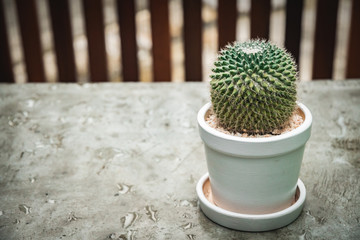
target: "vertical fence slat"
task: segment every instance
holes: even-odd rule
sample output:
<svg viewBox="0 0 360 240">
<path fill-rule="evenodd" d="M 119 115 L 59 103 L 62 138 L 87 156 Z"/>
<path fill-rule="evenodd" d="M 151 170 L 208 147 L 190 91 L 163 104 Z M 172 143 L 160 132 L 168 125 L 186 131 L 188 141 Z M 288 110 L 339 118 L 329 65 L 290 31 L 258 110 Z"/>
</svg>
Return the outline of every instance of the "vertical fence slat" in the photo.
<svg viewBox="0 0 360 240">
<path fill-rule="evenodd" d="M 353 3 L 352 10 L 351 22 L 350 31 L 350 37 L 349 41 L 348 50 L 347 65 L 346 78 L 360 78 L 359 55 L 360 57 L 360 1 L 356 0 L 353 0 L 352 5 Z"/>
<path fill-rule="evenodd" d="M 184 37 L 185 59 L 185 81 L 202 81 L 202 21 L 201 14 L 202 0 L 183 0 L 184 26 Z"/>
<path fill-rule="evenodd" d="M 74 52 L 70 18 L 69 5 L 67 0 L 57 1 L 59 0 L 48 0 L 50 12 L 55 47 L 58 70 L 59 82 L 76 82 L 76 73 Z"/>
<path fill-rule="evenodd" d="M 269 33 L 271 4 L 271 0 L 252 0 L 251 3 L 250 17 L 251 25 L 251 35 L 250 33 L 251 38 L 259 38 L 268 39 L 269 37 Z"/>
<path fill-rule="evenodd" d="M 303 0 L 287 0 L 286 7 L 286 23 L 285 42 L 285 46 L 288 51 L 293 55 L 297 63 L 299 63 L 300 48 L 301 32 L 302 15 L 303 9 Z"/>
<path fill-rule="evenodd" d="M 224 47 L 230 42 L 230 43 L 236 40 L 236 34 L 237 12 L 237 5 L 236 0 L 219 0 L 218 3 L 218 29 L 219 49 L 220 49 Z"/>
<path fill-rule="evenodd" d="M 153 67 L 154 81 L 171 81 L 171 70 L 170 47 L 170 40 L 169 19 L 168 0 L 150 0 L 151 23 L 153 46 Z"/>
<path fill-rule="evenodd" d="M 4 4 L 3 0 L 0 0 L 0 82 L 7 82 L 9 83 L 14 82 L 14 77 L 12 69 L 12 64 L 10 54 L 10 47 L 9 45 L 7 32 L 6 25 L 4 8 Z"/>
<path fill-rule="evenodd" d="M 314 52 L 312 78 L 315 79 L 331 79 L 333 70 L 333 64 L 335 48 L 336 28 L 338 7 L 338 0 L 318 0 L 317 6 L 316 21 L 315 33 L 314 48 Z"/>
<path fill-rule="evenodd" d="M 107 67 L 107 63 L 105 43 L 104 21 L 103 14 L 103 6 L 101 0 L 83 0 L 83 7 L 84 11 L 86 32 L 88 41 L 89 60 L 90 74 L 90 78 L 92 82 L 102 82 L 108 80 Z"/>
<path fill-rule="evenodd" d="M 28 78 L 28 82 L 44 82 L 46 81 L 42 56 L 42 52 L 40 38 L 40 33 L 39 29 L 37 13 L 35 4 L 35 0 L 16 0 L 17 11 L 19 22 L 23 48 L 26 65 L 26 69 Z"/>
<path fill-rule="evenodd" d="M 117 6 L 118 20 L 120 31 L 122 62 L 123 81 L 127 82 L 128 81 L 139 81 L 138 71 L 137 50 L 136 38 L 135 11 L 135 6 L 134 0 L 117 0 Z"/>
</svg>

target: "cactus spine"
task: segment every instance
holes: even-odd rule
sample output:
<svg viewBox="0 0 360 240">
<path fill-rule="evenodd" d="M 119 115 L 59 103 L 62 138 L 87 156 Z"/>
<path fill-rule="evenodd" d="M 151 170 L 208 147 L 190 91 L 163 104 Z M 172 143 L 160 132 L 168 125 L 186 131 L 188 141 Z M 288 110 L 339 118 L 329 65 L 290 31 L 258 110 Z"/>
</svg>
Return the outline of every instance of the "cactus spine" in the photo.
<svg viewBox="0 0 360 240">
<path fill-rule="evenodd" d="M 252 40 L 247 42 L 241 43 L 236 42 L 228 45 L 220 51 L 217 61 L 215 61 L 210 83 L 211 87 L 210 93 L 214 112 L 220 123 L 223 127 L 231 131 L 258 133 L 266 133 L 280 127 L 289 119 L 293 112 L 296 105 L 296 91 L 297 69 L 296 65 L 291 55 L 284 50 L 269 42 L 262 40 Z"/>
</svg>

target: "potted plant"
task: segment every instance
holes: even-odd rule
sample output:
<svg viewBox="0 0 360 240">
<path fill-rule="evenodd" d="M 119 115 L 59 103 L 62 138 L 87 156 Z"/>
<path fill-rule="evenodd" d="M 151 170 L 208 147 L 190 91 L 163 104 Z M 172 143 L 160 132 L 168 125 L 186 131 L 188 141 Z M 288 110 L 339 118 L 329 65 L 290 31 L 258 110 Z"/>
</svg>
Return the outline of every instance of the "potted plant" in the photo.
<svg viewBox="0 0 360 240">
<path fill-rule="evenodd" d="M 206 184 L 207 175 L 202 178 L 197 187 L 201 208 L 208 217 L 222 225 L 239 230 L 258 231 L 268 230 L 284 226 L 293 221 L 301 212 L 306 192 L 299 176 L 305 145 L 310 136 L 312 120 L 312 115 L 306 106 L 297 102 L 297 67 L 291 55 L 284 49 L 264 40 L 251 40 L 247 42 L 230 44 L 221 50 L 212 70 L 210 85 L 211 102 L 202 107 L 198 114 L 198 122 L 200 135 L 204 143 L 210 184 Z M 291 121 L 300 121 L 299 125 L 289 130 L 285 129 L 292 125 Z M 300 193 L 301 202 L 296 197 L 296 192 L 298 198 Z M 250 225 L 258 221 L 255 227 Z M 203 197 L 210 192 L 211 196 Z"/>
</svg>

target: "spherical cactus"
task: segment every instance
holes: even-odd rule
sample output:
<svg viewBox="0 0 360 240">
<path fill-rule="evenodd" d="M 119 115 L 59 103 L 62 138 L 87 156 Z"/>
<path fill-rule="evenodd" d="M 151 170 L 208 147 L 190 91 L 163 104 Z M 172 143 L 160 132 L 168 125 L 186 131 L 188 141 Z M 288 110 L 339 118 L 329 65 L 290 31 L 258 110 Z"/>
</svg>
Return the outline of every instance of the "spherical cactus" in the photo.
<svg viewBox="0 0 360 240">
<path fill-rule="evenodd" d="M 210 76 L 211 78 L 211 99 L 214 112 L 221 126 L 230 131 L 246 132 L 253 133 L 266 133 L 270 132 L 274 129 L 279 128 L 288 120 L 294 111 L 296 104 L 296 93 L 297 67 L 291 55 L 281 48 L 269 42 L 261 40 L 252 40 L 247 42 L 230 44 L 221 50 L 217 60 L 214 64 L 215 66 L 212 70 L 214 74 Z"/>
</svg>

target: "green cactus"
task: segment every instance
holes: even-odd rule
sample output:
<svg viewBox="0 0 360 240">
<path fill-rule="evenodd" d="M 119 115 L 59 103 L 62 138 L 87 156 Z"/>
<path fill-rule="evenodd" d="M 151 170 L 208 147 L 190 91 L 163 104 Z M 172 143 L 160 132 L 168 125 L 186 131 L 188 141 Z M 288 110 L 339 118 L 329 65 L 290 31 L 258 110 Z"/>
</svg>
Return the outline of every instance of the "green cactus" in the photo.
<svg viewBox="0 0 360 240">
<path fill-rule="evenodd" d="M 227 130 L 232 131 L 255 133 L 267 133 L 282 126 L 290 117 L 294 111 L 296 104 L 296 93 L 297 67 L 291 55 L 281 48 L 269 42 L 262 40 L 252 40 L 242 43 L 236 42 L 227 46 L 221 50 L 212 70 L 214 74 L 210 76 L 211 94 L 211 98 L 213 110 L 221 125 Z"/>
</svg>

